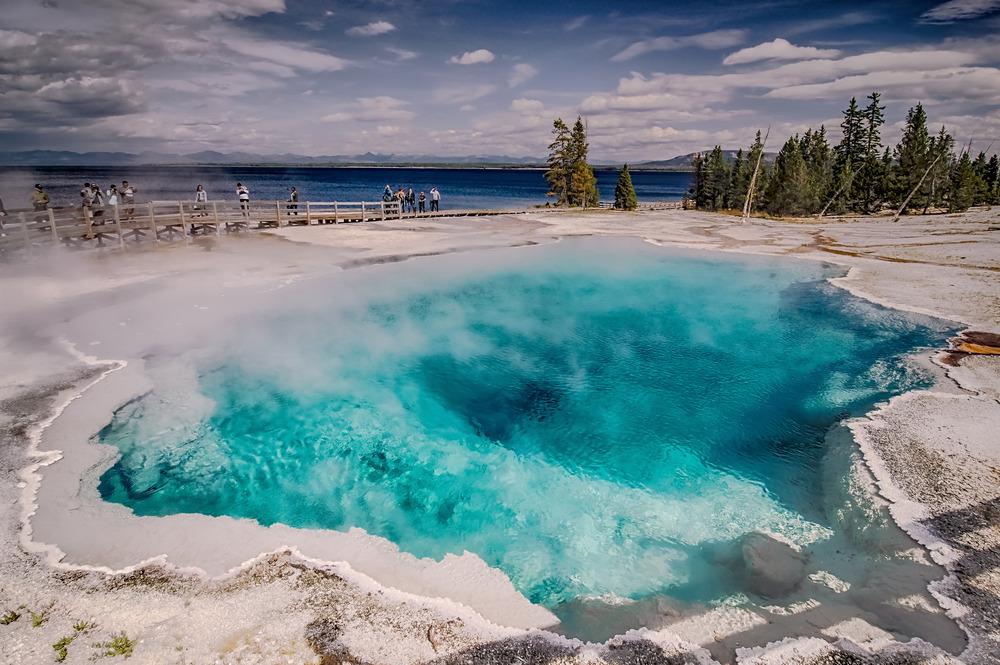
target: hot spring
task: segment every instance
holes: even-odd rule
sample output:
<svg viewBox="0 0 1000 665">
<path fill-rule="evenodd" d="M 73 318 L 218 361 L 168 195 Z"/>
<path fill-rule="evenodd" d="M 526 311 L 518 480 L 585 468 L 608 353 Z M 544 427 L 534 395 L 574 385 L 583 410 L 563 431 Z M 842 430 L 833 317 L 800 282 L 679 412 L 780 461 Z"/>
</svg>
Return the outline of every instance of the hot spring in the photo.
<svg viewBox="0 0 1000 665">
<path fill-rule="evenodd" d="M 821 471 L 830 427 L 897 393 L 927 385 L 931 378 L 909 360 L 916 351 L 940 345 L 951 331 L 942 322 L 905 315 L 850 296 L 826 281 L 843 270 L 811 262 L 722 256 L 664 250 L 640 243 L 602 239 L 350 270 L 350 279 L 297 284 L 261 300 L 260 308 L 215 335 L 193 339 L 185 358 L 152 358 L 147 362 L 155 390 L 120 409 L 100 439 L 120 449 L 120 459 L 101 476 L 100 495 L 141 515 L 197 513 L 248 518 L 264 523 L 337 530 L 359 527 L 423 558 L 470 551 L 507 574 L 519 592 L 572 623 L 573 607 L 596 598 L 611 603 L 662 597 L 706 605 L 740 592 L 706 554 L 755 531 L 811 549 L 833 541 L 842 560 L 860 558 L 832 521 Z"/>
</svg>

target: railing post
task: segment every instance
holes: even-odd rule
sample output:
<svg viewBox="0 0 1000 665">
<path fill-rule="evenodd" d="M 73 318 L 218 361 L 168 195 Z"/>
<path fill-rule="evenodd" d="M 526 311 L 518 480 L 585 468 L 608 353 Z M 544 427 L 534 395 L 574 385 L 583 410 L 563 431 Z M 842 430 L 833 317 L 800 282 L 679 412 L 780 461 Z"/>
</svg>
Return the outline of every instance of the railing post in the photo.
<svg viewBox="0 0 1000 665">
<path fill-rule="evenodd" d="M 306 216 L 306 226 L 311 225 L 311 209 L 310 202 L 306 200 L 305 204 Z"/>
<path fill-rule="evenodd" d="M 186 218 L 184 214 L 183 203 L 182 201 L 178 201 L 179 215 L 182 231 L 182 233 L 185 239 L 185 243 L 189 241 L 189 238 Z"/>
<path fill-rule="evenodd" d="M 19 215 L 22 237 L 27 255 L 29 258 L 33 258 L 33 249 L 27 227 L 26 215 L 22 212 Z"/>
<path fill-rule="evenodd" d="M 275 201 L 276 211 L 276 226 L 280 228 L 282 226 L 281 221 L 281 203 L 277 200 Z"/>
<path fill-rule="evenodd" d="M 157 233 L 157 229 L 155 219 L 154 205 L 151 201 L 148 205 L 149 207 L 149 217 L 150 225 L 153 235 L 153 239 L 155 242 L 159 242 L 159 238 Z"/>
<path fill-rule="evenodd" d="M 385 206 L 385 202 L 384 201 L 380 203 L 381 221 L 385 222 L 386 217 Z"/>
<path fill-rule="evenodd" d="M 334 201 L 334 220 L 335 224 L 339 224 L 339 209 L 338 202 Z"/>
<path fill-rule="evenodd" d="M 396 206 L 397 204 L 398 214 L 398 219 L 402 219 L 403 217 L 403 208 L 402 203 L 401 201 L 397 201 Z"/>
<path fill-rule="evenodd" d="M 212 203 L 213 218 L 216 228 L 216 235 L 221 237 L 221 225 L 219 219 L 217 207 L 217 204 L 214 200 Z"/>
<path fill-rule="evenodd" d="M 361 201 L 361 221 L 364 222 L 365 220 L 366 213 L 366 209 L 365 202 Z"/>
<path fill-rule="evenodd" d="M 52 208 L 48 208 L 48 214 L 50 225 L 50 229 L 54 240 L 57 245 L 59 240 L 54 211 Z"/>
<path fill-rule="evenodd" d="M 114 204 L 113 207 L 114 219 L 115 225 L 119 240 L 119 244 L 120 248 L 124 248 L 125 244 L 123 232 L 121 225 L 120 215 L 119 208 L 118 204 Z"/>
</svg>

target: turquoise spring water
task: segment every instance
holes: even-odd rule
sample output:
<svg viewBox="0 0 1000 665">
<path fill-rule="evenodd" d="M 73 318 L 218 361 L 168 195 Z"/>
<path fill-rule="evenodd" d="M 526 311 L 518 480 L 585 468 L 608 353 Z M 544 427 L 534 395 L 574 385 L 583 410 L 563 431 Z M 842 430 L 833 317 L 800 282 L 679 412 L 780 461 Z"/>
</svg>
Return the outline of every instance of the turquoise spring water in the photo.
<svg viewBox="0 0 1000 665">
<path fill-rule="evenodd" d="M 854 298 L 824 281 L 840 271 L 814 263 L 676 253 L 636 243 L 604 240 L 481 254 L 489 260 L 441 258 L 360 270 L 345 287 L 311 284 L 290 287 L 242 325 L 238 344 L 206 343 L 182 372 L 175 357 L 149 361 L 156 390 L 120 410 L 101 438 L 121 450 L 121 459 L 101 477 L 100 494 L 145 516 L 190 512 L 253 518 L 262 523 L 345 530 L 356 526 L 389 539 L 411 554 L 433 557 L 470 550 L 504 571 L 530 600 L 555 608 L 574 599 L 605 596 L 637 598 L 660 592 L 699 601 L 727 592 L 699 554 L 706 545 L 733 541 L 749 531 L 768 531 L 805 545 L 831 536 L 818 489 L 824 434 L 835 422 L 929 379 L 904 359 L 916 349 L 940 345 L 950 331 L 939 322 L 902 315 Z"/>
</svg>

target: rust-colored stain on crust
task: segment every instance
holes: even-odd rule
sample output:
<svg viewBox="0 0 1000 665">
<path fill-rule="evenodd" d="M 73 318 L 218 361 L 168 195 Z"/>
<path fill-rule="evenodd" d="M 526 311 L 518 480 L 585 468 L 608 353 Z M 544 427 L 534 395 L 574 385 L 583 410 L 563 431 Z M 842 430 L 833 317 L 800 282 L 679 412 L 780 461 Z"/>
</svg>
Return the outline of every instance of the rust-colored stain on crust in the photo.
<svg viewBox="0 0 1000 665">
<path fill-rule="evenodd" d="M 951 348 L 942 355 L 941 360 L 944 364 L 957 367 L 963 357 L 970 355 L 1000 355 L 1000 334 L 978 331 L 968 331 L 951 340 Z"/>
</svg>

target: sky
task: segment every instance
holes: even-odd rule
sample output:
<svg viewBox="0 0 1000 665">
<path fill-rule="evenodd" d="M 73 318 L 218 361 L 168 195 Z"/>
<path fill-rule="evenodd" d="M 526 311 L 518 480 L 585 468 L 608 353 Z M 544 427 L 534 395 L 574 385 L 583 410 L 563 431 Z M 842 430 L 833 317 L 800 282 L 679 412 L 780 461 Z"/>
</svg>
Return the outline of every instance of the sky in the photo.
<svg viewBox="0 0 1000 665">
<path fill-rule="evenodd" d="M 545 156 L 553 117 L 586 118 L 594 161 L 660 160 L 721 144 L 725 149 L 748 145 L 756 129 L 771 127 L 771 146 L 795 133 L 824 123 L 836 140 L 840 113 L 851 96 L 881 90 L 887 109 L 886 141 L 894 144 L 908 107 L 922 101 L 934 126 L 945 124 L 961 144 L 973 139 L 976 151 L 1000 142 L 1000 0 L 821 2 L 762 1 L 670 2 L 416 0 L 3 0 L 0 28 L 0 151 L 37 149 L 183 153 L 208 150 L 265 154 L 353 155 L 367 152 L 443 156 L 474 155 Z"/>
</svg>

